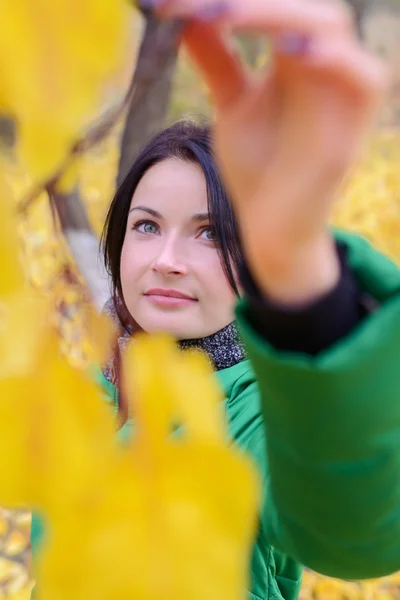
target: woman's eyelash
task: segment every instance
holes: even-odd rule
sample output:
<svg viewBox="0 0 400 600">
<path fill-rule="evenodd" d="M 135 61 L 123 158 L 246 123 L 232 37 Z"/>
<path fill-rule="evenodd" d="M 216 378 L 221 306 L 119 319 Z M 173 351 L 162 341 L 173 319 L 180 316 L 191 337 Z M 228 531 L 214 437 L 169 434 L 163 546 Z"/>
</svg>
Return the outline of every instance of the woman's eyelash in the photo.
<svg viewBox="0 0 400 600">
<path fill-rule="evenodd" d="M 160 229 L 158 224 L 151 220 L 147 219 L 141 219 L 132 224 L 131 229 L 140 233 L 149 235 L 159 233 Z M 217 242 L 217 237 L 215 229 L 211 225 L 207 225 L 202 227 L 198 231 L 198 236 L 201 236 L 206 233 L 210 231 L 211 237 L 206 239 L 211 242 Z M 145 230 L 146 227 L 150 229 L 150 231 Z"/>
<path fill-rule="evenodd" d="M 215 228 L 209 225 L 206 226 L 202 226 L 204 227 L 200 228 L 199 233 L 202 234 L 209 231 L 210 232 L 211 232 L 214 237 L 214 239 L 209 241 L 216 241 L 217 237 L 216 233 Z"/>
<path fill-rule="evenodd" d="M 159 226 L 153 221 L 146 219 L 142 219 L 132 224 L 132 230 L 137 230 L 141 227 L 147 225 L 152 227 L 157 231 L 159 230 Z M 148 232 L 142 231 L 142 233 L 150 233 L 152 232 Z"/>
</svg>

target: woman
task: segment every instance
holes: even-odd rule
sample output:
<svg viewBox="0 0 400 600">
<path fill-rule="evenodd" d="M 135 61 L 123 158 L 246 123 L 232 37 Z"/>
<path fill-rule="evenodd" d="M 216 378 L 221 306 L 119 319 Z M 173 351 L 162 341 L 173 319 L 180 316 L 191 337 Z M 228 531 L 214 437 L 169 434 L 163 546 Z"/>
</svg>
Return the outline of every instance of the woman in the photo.
<svg viewBox="0 0 400 600">
<path fill-rule="evenodd" d="M 161 16 L 186 18 L 185 44 L 210 87 L 217 109 L 214 146 L 218 169 L 213 160 L 208 130 L 181 123 L 155 137 L 136 161 L 110 207 L 103 236 L 105 255 L 115 289 L 111 310 L 125 332 L 122 341 L 140 329 L 150 332 L 161 330 L 174 334 L 182 347 L 200 347 L 209 354 L 225 393 L 226 418 L 233 441 L 251 455 L 259 468 L 265 488 L 260 523 L 251 564 L 250 598 L 298 598 L 302 564 L 332 576 L 355 579 L 382 576 L 400 568 L 400 453 L 397 433 L 400 429 L 400 377 L 397 363 L 400 328 L 400 272 L 359 238 L 329 232 L 327 219 L 341 181 L 355 158 L 386 84 L 382 66 L 358 45 L 348 13 L 339 5 L 311 0 L 229 0 L 216 4 L 195 0 L 154 1 Z M 273 41 L 273 64 L 265 79 L 255 80 L 241 65 L 225 36 L 233 27 L 266 32 Z M 102 377 L 102 384 L 120 408 L 118 353 Z M 242 296 L 236 311 L 240 340 L 232 312 L 237 295 Z M 235 217 L 219 177 L 219 171 L 229 191 Z M 120 434 L 128 431 L 129 419 Z"/>
</svg>

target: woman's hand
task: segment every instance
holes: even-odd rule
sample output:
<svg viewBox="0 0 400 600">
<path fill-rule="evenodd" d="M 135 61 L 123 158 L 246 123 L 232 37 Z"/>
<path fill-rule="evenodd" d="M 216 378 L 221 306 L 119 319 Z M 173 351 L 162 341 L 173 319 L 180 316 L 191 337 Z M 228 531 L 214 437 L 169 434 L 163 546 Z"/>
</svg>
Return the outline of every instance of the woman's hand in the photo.
<svg viewBox="0 0 400 600">
<path fill-rule="evenodd" d="M 350 13 L 344 5 L 327 0 L 228 0 L 217 4 L 208 0 L 156 0 L 161 14 L 167 17 L 182 17 L 188 20 L 185 36 L 185 44 L 209 86 L 216 105 L 215 147 L 220 169 L 231 195 L 239 222 L 246 253 L 254 275 L 263 291 L 275 300 L 292 304 L 310 301 L 334 288 L 339 276 L 339 268 L 333 241 L 327 228 L 331 208 L 341 183 L 349 168 L 358 157 L 386 86 L 386 72 L 380 62 L 361 47 L 357 40 Z M 272 42 L 272 59 L 265 77 L 256 77 L 241 64 L 227 33 L 238 29 L 267 34 Z"/>
</svg>

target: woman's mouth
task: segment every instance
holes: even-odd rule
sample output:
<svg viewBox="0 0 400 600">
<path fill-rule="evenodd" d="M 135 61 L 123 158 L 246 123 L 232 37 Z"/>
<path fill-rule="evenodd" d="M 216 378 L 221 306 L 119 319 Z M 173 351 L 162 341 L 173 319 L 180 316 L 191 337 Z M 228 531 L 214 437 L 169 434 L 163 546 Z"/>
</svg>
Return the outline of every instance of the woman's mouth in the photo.
<svg viewBox="0 0 400 600">
<path fill-rule="evenodd" d="M 144 293 L 144 296 L 153 304 L 160 307 L 173 308 L 179 308 L 189 306 L 198 301 L 196 298 L 179 291 L 180 290 L 169 289 L 155 288 L 149 290 Z"/>
</svg>

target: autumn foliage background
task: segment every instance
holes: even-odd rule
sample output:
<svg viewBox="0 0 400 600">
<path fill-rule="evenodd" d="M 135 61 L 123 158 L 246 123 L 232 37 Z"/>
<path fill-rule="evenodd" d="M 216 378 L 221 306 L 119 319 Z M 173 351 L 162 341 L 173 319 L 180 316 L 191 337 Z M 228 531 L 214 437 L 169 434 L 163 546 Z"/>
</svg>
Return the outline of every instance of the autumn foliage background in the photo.
<svg viewBox="0 0 400 600">
<path fill-rule="evenodd" d="M 385 26 L 395 30 L 394 38 L 400 34 L 400 12 L 396 18 L 383 13 L 377 16 L 378 25 L 367 22 L 368 42 L 381 52 L 387 52 L 395 73 L 395 80 L 378 128 L 372 140 L 363 164 L 357 166 L 343 189 L 343 196 L 336 208 L 334 220 L 335 224 L 363 234 L 400 264 L 400 57 L 400 43 L 393 48 L 390 44 L 394 33 L 388 34 Z M 47 197 L 43 193 L 19 224 L 22 249 L 27 272 L 32 285 L 52 298 L 53 312 L 52 319 L 58 331 L 62 350 L 73 364 L 83 368 L 87 363 L 89 349 L 82 307 L 86 304 L 85 291 L 65 244 L 55 228 Z M 94 230 L 100 235 L 106 209 L 112 196 L 117 169 L 121 132 L 124 120 L 119 120 L 105 140 L 89 151 L 81 160 L 78 171 L 81 192 Z M 30 517 L 26 512 L 0 509 L 0 596 L 14 595 L 25 586 L 28 577 Z M 332 600 L 341 598 L 351 600 L 387 600 L 400 597 L 400 574 L 384 580 L 359 584 L 332 580 L 308 572 L 304 576 L 302 599 Z M 207 92 L 191 69 L 185 56 L 181 54 L 174 80 L 173 93 L 167 121 L 171 121 L 181 116 L 210 114 Z M 121 95 L 126 87 L 135 57 L 141 25 L 137 17 L 132 17 L 132 37 L 125 54 L 130 57 L 110 83 L 104 101 L 105 107 Z M 7 177 L 17 196 L 21 198 L 31 184 L 21 166 L 10 158 L 7 161 Z M 265 52 L 257 51 L 256 66 L 262 65 L 267 57 Z M 248 50 L 246 40 L 242 40 L 244 52 Z M 381 49 L 385 38 L 390 47 Z"/>
</svg>

